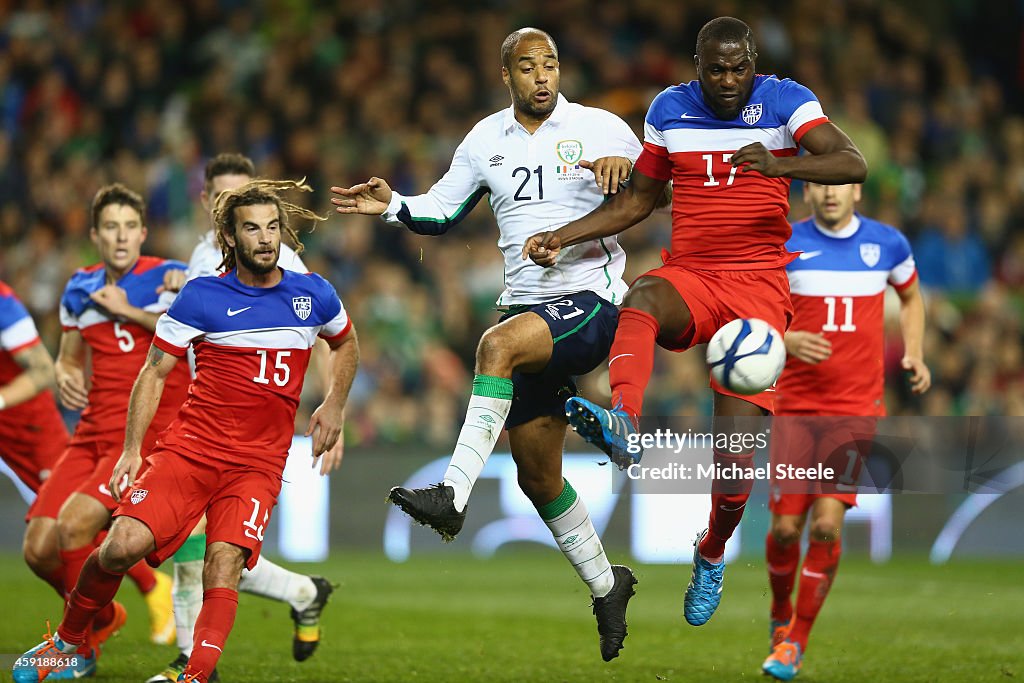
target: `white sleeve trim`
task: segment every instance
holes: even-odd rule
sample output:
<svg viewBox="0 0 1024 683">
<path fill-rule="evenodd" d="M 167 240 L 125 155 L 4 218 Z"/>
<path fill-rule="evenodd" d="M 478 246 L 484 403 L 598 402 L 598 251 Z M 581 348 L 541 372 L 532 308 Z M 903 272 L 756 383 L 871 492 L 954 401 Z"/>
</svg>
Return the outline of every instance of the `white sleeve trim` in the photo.
<svg viewBox="0 0 1024 683">
<path fill-rule="evenodd" d="M 0 331 L 0 348 L 7 350 L 13 350 L 24 346 L 38 339 L 38 332 L 34 323 L 31 317 L 27 316 Z"/>
<path fill-rule="evenodd" d="M 916 271 L 916 264 L 912 254 L 902 262 L 893 268 L 890 272 L 888 281 L 895 286 L 900 286 L 905 284 L 912 279 Z"/>
<path fill-rule="evenodd" d="M 381 216 L 386 222 L 390 223 L 401 224 L 397 218 L 397 214 L 401 209 L 404 198 L 400 193 L 392 191 L 392 197 L 387 207 Z"/>
<path fill-rule="evenodd" d="M 665 139 L 664 132 L 656 128 L 651 124 L 645 120 L 644 127 L 644 142 L 648 142 L 655 145 L 663 148 L 667 147 Z"/>
</svg>

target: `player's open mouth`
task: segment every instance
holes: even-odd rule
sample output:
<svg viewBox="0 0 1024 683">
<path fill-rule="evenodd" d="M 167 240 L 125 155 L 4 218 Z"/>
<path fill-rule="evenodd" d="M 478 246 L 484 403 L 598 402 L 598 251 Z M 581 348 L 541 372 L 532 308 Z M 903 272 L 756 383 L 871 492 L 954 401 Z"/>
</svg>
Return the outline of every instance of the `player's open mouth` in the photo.
<svg viewBox="0 0 1024 683">
<path fill-rule="evenodd" d="M 547 91 L 540 91 L 534 94 L 534 99 L 543 102 L 549 101 L 551 98 L 551 93 Z"/>
</svg>

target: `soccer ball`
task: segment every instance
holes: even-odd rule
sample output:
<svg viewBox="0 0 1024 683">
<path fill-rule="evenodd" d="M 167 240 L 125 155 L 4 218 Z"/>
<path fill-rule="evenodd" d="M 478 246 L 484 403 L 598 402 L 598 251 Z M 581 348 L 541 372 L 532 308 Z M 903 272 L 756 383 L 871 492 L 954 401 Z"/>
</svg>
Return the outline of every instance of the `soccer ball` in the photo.
<svg viewBox="0 0 1024 683">
<path fill-rule="evenodd" d="M 749 395 L 759 393 L 771 387 L 777 380 L 785 364 L 786 352 L 782 337 L 772 326 L 760 319 L 735 319 L 722 327 L 714 334 L 707 347 L 706 357 L 713 377 L 722 386 L 738 394 Z"/>
</svg>

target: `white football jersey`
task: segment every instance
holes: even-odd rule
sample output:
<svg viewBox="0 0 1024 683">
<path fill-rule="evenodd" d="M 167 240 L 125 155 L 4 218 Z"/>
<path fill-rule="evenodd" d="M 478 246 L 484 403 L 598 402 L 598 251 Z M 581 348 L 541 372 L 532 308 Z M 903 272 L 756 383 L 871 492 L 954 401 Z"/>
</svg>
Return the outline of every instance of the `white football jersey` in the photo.
<svg viewBox="0 0 1024 683">
<path fill-rule="evenodd" d="M 520 254 L 526 239 L 537 232 L 554 230 L 591 212 L 605 200 L 592 172 L 579 166 L 581 160 L 595 161 L 600 157 L 620 156 L 635 161 L 641 152 L 641 144 L 628 125 L 613 113 L 572 103 L 559 94 L 554 111 L 532 135 L 515 119 L 512 106 L 480 121 L 457 148 L 449 171 L 425 194 L 406 198 L 396 192 L 382 217 L 391 225 L 405 225 L 418 234 L 440 235 L 464 218 L 481 198 L 488 193 L 499 230 L 498 246 L 505 260 L 505 290 L 498 299 L 498 305 L 532 304 L 581 291 L 592 291 L 612 303 L 620 303 L 628 286 L 622 279 L 626 257 L 614 236 L 582 243 L 562 250 L 554 267 L 542 268 Z"/>
</svg>

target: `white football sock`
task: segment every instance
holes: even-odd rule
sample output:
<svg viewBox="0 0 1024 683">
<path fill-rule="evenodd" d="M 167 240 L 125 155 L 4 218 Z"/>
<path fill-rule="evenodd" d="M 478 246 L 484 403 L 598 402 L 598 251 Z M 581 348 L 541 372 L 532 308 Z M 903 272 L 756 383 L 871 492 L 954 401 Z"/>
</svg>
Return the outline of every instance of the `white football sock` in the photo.
<svg viewBox="0 0 1024 683">
<path fill-rule="evenodd" d="M 290 604 L 292 608 L 301 611 L 310 605 L 317 595 L 317 588 L 310 577 L 290 571 L 260 556 L 252 570 L 243 570 L 238 590 Z"/>
<path fill-rule="evenodd" d="M 174 564 L 172 594 L 172 600 L 176 630 L 176 640 L 179 650 L 187 656 L 191 655 L 193 643 L 193 632 L 203 601 L 203 585 L 202 581 L 206 543 L 206 534 L 198 534 L 188 538 L 174 556 Z"/>
<path fill-rule="evenodd" d="M 562 493 L 553 501 L 538 508 L 538 512 L 552 533 L 558 546 L 582 579 L 589 587 L 594 597 L 605 597 L 614 585 L 614 575 L 600 540 L 584 503 L 569 483 L 565 481 Z"/>
<path fill-rule="evenodd" d="M 512 381 L 507 378 L 482 375 L 476 375 L 473 382 L 473 389 L 466 417 L 443 481 L 454 489 L 454 504 L 457 511 L 464 511 L 471 492 L 500 435 L 511 406 L 513 391 Z"/>
</svg>

